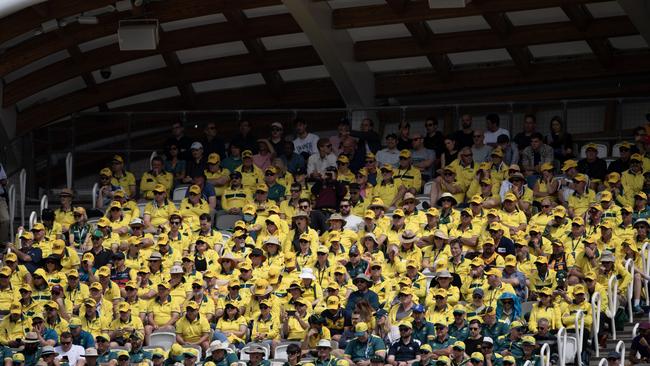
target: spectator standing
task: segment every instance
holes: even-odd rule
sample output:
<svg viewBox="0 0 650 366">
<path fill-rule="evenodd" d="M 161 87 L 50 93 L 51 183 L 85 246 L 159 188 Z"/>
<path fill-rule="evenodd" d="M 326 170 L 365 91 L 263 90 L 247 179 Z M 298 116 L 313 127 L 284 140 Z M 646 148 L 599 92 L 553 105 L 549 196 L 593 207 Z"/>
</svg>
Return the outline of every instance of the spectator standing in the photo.
<svg viewBox="0 0 650 366">
<path fill-rule="evenodd" d="M 171 126 L 171 136 L 166 141 L 164 146 L 176 145 L 179 150 L 179 155 L 180 159 L 185 160 L 190 158 L 190 147 L 193 141 L 188 137 L 184 135 L 184 127 L 180 121 L 174 121 Z"/>
<path fill-rule="evenodd" d="M 315 197 L 316 195 L 315 204 L 316 209 L 338 210 L 340 202 L 344 197 L 347 191 L 346 187 L 342 183 L 337 180 L 337 171 L 335 167 L 330 167 L 325 170 L 324 179 L 318 180 L 311 189 L 312 193 Z"/>
<path fill-rule="evenodd" d="M 493 147 L 496 146 L 498 136 L 502 134 L 510 135 L 509 131 L 505 129 L 500 127 L 500 118 L 498 114 L 493 113 L 486 116 L 486 124 L 487 128 L 484 134 L 485 135 L 484 142 L 485 144 Z"/>
<path fill-rule="evenodd" d="M 457 131 L 453 134 L 453 138 L 456 143 L 456 149 L 460 150 L 464 147 L 472 147 L 473 141 L 472 116 L 468 114 L 464 114 L 461 118 L 461 129 Z M 451 160 L 447 162 L 448 164 Z"/>
<path fill-rule="evenodd" d="M 257 140 L 252 132 L 251 123 L 246 119 L 239 121 L 239 131 L 231 140 L 231 144 L 234 143 L 238 146 L 243 150 L 250 150 L 254 153 L 256 153 L 257 144 Z"/>
<path fill-rule="evenodd" d="M 386 148 L 383 149 L 377 152 L 376 159 L 380 166 L 387 164 L 397 167 L 399 160 L 399 155 L 400 151 L 397 147 L 398 138 L 396 134 L 391 133 L 386 136 Z"/>
<path fill-rule="evenodd" d="M 217 126 L 215 122 L 208 122 L 204 129 L 205 138 L 202 142 L 204 149 L 204 153 L 209 156 L 210 154 L 215 153 L 219 154 L 219 156 L 224 157 L 226 156 L 225 145 L 224 141 L 218 136 Z"/>
<path fill-rule="evenodd" d="M 490 157 L 490 152 L 492 151 L 492 147 L 484 144 L 484 135 L 483 131 L 479 130 L 474 130 L 473 137 L 473 144 L 471 148 L 473 156 L 473 161 L 477 163 L 488 161 Z"/>
<path fill-rule="evenodd" d="M 585 153 L 586 157 L 582 159 L 578 162 L 578 172 L 588 175 L 592 179 L 596 179 L 602 182 L 607 174 L 607 164 L 604 159 L 601 159 L 598 155 L 597 145 L 593 143 L 588 143 L 586 147 Z"/>
<path fill-rule="evenodd" d="M 175 143 L 174 143 L 166 147 L 165 156 L 165 163 L 164 167 L 165 171 L 169 172 L 174 176 L 174 183 L 181 182 L 185 176 L 186 168 L 186 161 L 180 157 L 179 146 Z"/>
<path fill-rule="evenodd" d="M 318 153 L 318 147 L 319 137 L 316 135 L 308 132 L 307 127 L 307 122 L 303 119 L 299 118 L 294 121 L 295 127 L 296 137 L 293 141 L 296 153 L 303 155 L 306 160 L 310 155 Z"/>
<path fill-rule="evenodd" d="M 412 144 L 411 157 L 413 166 L 420 170 L 423 182 L 430 180 L 433 176 L 433 169 L 437 154 L 433 149 L 426 147 L 426 137 L 422 137 L 420 133 L 414 133 L 412 140 Z"/>
<path fill-rule="evenodd" d="M 300 170 L 306 170 L 306 163 L 304 158 L 299 154 L 295 153 L 294 145 L 292 141 L 284 141 L 282 149 L 277 151 L 280 155 L 278 156 L 284 163 L 290 173 L 294 175 Z"/>
<path fill-rule="evenodd" d="M 514 142 L 517 146 L 520 151 L 521 151 L 530 145 L 530 141 L 532 136 L 536 131 L 536 119 L 534 115 L 530 114 L 526 114 L 524 117 L 523 131 L 514 136 Z"/>
<path fill-rule="evenodd" d="M 228 158 L 222 159 L 221 166 L 231 172 L 233 172 L 242 165 L 242 159 L 241 154 L 242 150 L 240 146 L 235 142 L 231 142 L 229 148 L 229 153 L 230 151 Z"/>
</svg>

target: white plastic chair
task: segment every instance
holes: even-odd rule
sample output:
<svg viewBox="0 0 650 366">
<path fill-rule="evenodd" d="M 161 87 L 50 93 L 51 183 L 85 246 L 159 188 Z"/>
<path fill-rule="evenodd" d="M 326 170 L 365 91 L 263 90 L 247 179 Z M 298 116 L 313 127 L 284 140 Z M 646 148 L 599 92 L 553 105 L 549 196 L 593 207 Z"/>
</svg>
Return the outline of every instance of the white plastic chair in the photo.
<svg viewBox="0 0 650 366">
<path fill-rule="evenodd" d="M 37 213 L 34 211 L 33 210 L 30 214 L 28 224 L 29 222 L 29 227 L 30 231 L 31 231 L 34 225 L 37 221 Z"/>
<path fill-rule="evenodd" d="M 288 359 L 287 349 L 289 345 L 290 344 L 281 344 L 283 345 L 278 345 L 275 350 L 275 359 L 278 360 L 287 361 Z"/>
<path fill-rule="evenodd" d="M 416 207 L 417 209 L 422 211 L 425 210 L 423 206 L 424 202 L 428 203 L 430 207 L 430 197 L 419 197 L 419 201 L 420 201 Z"/>
<path fill-rule="evenodd" d="M 48 196 L 44 194 L 41 199 L 40 202 L 40 212 L 42 213 L 44 208 L 45 209 L 48 208 L 49 204 Z"/>
<path fill-rule="evenodd" d="M 95 183 L 92 188 L 92 208 L 97 208 L 97 199 L 99 187 L 99 183 Z"/>
<path fill-rule="evenodd" d="M 219 230 L 232 230 L 236 221 L 242 219 L 242 215 L 233 215 L 228 214 L 224 215 L 218 215 L 215 225 L 218 231 Z"/>
<path fill-rule="evenodd" d="M 432 181 L 425 183 L 423 189 L 423 194 L 426 195 L 430 195 L 434 182 Z"/>
<path fill-rule="evenodd" d="M 521 314 L 524 315 L 531 312 L 533 307 L 533 305 L 537 302 L 531 301 L 527 301 L 522 303 L 521 304 Z"/>
<path fill-rule="evenodd" d="M 181 186 L 183 187 L 179 187 L 175 188 L 172 197 L 173 202 L 180 201 L 184 198 L 185 198 L 187 192 L 189 188 L 188 186 Z"/>
<path fill-rule="evenodd" d="M 595 292 L 592 296 L 591 302 L 592 308 L 592 331 L 591 331 L 593 338 L 592 342 L 594 346 L 595 352 L 595 357 L 599 357 L 599 353 L 598 338 L 601 313 L 602 304 L 602 300 L 599 292 Z"/>
<path fill-rule="evenodd" d="M 617 338 L 615 323 L 615 315 L 618 308 L 618 299 L 617 295 L 618 291 L 618 280 L 616 275 L 612 275 L 608 281 L 608 286 L 607 290 L 608 296 L 608 306 L 606 310 L 606 315 L 611 319 L 611 325 L 612 339 L 616 340 Z"/>
<path fill-rule="evenodd" d="M 176 339 L 176 334 L 169 332 L 154 332 L 149 337 L 149 346 L 154 347 L 159 347 L 166 350 L 170 349 L 173 344 L 175 343 Z"/>
<path fill-rule="evenodd" d="M 155 151 L 153 151 L 150 157 L 149 162 L 150 163 L 149 166 L 151 170 L 152 168 L 152 162 L 154 158 L 158 156 L 158 153 Z"/>
<path fill-rule="evenodd" d="M 597 149 L 598 157 L 603 159 L 608 156 L 608 146 L 604 144 L 595 144 Z M 587 143 L 580 148 L 580 158 L 585 158 L 586 156 L 586 149 Z"/>
<path fill-rule="evenodd" d="M 634 324 L 633 318 L 634 314 L 633 309 L 633 283 L 630 283 L 627 290 L 627 299 L 628 305 L 627 303 L 630 324 Z M 629 272 L 632 279 L 634 279 L 635 273 L 634 261 L 630 257 L 625 263 L 625 269 Z"/>
</svg>

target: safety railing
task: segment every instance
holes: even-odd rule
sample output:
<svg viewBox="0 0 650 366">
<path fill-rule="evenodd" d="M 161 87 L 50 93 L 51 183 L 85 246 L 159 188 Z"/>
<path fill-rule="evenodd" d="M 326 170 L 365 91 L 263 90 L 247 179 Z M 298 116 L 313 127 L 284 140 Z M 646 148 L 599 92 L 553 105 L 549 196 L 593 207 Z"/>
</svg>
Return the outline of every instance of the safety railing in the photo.
<svg viewBox="0 0 650 366">
<path fill-rule="evenodd" d="M 634 323 L 633 318 L 634 314 L 633 309 L 633 301 L 634 285 L 635 269 L 635 265 L 634 260 L 630 258 L 625 263 L 625 268 L 630 274 L 632 281 L 628 286 L 627 291 L 627 305 L 629 317 L 629 321 L 632 325 Z"/>
<path fill-rule="evenodd" d="M 623 341 L 619 341 L 616 346 L 615 351 L 619 353 L 621 358 L 620 359 L 620 364 L 618 365 L 624 366 L 625 364 L 625 351 L 626 347 L 624 342 Z"/>
<path fill-rule="evenodd" d="M 72 152 L 69 152 L 66 157 L 66 184 L 67 188 L 72 188 L 73 174 L 73 156 Z"/>
<path fill-rule="evenodd" d="M 19 174 L 20 196 L 20 202 L 21 226 L 25 226 L 25 219 L 26 189 L 26 185 L 27 173 L 25 169 L 22 169 Z"/>
<path fill-rule="evenodd" d="M 618 306 L 618 299 L 617 295 L 618 291 L 618 280 L 616 275 L 612 275 L 608 281 L 608 286 L 607 290 L 608 294 L 608 306 L 606 314 L 611 320 L 611 327 L 612 337 L 615 341 L 617 338 L 615 323 L 615 317 Z"/>
<path fill-rule="evenodd" d="M 99 185 L 100 184 L 96 183 L 93 185 L 92 192 L 92 207 L 93 209 L 97 208 L 97 198 L 99 189 Z"/>
<path fill-rule="evenodd" d="M 601 305 L 602 301 L 601 296 L 599 292 L 595 292 L 592 296 L 591 302 L 592 310 L 592 336 L 593 340 L 592 340 L 594 347 L 595 353 L 595 357 L 599 357 L 598 332 L 599 334 L 600 329 Z"/>
<path fill-rule="evenodd" d="M 13 242 L 15 238 L 14 229 L 14 221 L 16 210 L 16 189 L 14 185 L 13 184 L 9 186 L 8 190 L 9 206 L 8 211 L 9 209 L 9 217 L 11 218 L 10 223 L 10 237 L 12 242 Z"/>
<path fill-rule="evenodd" d="M 558 366 L 565 366 L 566 364 L 565 355 L 567 347 L 568 339 L 568 333 L 566 327 L 561 327 L 558 331 L 556 335 L 558 348 L 559 361 Z"/>
<path fill-rule="evenodd" d="M 550 366 L 551 353 L 550 346 L 548 343 L 544 343 L 541 348 L 539 353 L 541 366 Z"/>
<path fill-rule="evenodd" d="M 602 358 L 599 362 L 598 366 L 608 366 L 608 360 L 606 358 Z"/>
<path fill-rule="evenodd" d="M 48 208 L 49 204 L 48 196 L 46 194 L 42 196 L 40 202 L 40 211 L 38 212 L 42 213 L 44 209 Z"/>
<path fill-rule="evenodd" d="M 584 334 L 584 320 L 585 314 L 581 309 L 576 312 L 574 324 L 576 335 L 576 342 L 577 340 L 576 349 L 576 365 L 580 366 L 581 364 L 582 347 Z"/>
<path fill-rule="evenodd" d="M 650 277 L 650 243 L 647 242 L 643 244 L 641 251 L 643 268 L 643 272 L 646 276 Z M 646 300 L 646 304 L 650 304 L 650 282 L 644 279 L 643 279 L 645 290 Z"/>
<path fill-rule="evenodd" d="M 38 220 L 38 216 L 36 212 L 34 211 L 33 210 L 30 214 L 28 223 L 29 231 L 31 231 L 32 230 L 34 225 L 37 221 Z"/>
</svg>

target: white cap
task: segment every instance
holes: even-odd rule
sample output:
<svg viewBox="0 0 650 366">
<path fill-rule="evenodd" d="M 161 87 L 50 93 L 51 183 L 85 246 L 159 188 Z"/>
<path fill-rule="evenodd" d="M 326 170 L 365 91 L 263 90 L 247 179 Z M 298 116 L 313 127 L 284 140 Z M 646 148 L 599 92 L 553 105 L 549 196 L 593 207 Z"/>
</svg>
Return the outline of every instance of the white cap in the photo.
<svg viewBox="0 0 650 366">
<path fill-rule="evenodd" d="M 330 340 L 324 339 L 322 339 L 318 341 L 317 347 L 323 347 L 332 348 L 332 346 Z"/>
<path fill-rule="evenodd" d="M 203 146 L 200 142 L 196 141 L 192 143 L 190 147 L 191 150 L 198 149 L 202 149 L 203 147 Z"/>
<path fill-rule="evenodd" d="M 487 343 L 494 344 L 494 342 L 492 338 L 490 337 L 483 337 L 482 343 Z"/>
<path fill-rule="evenodd" d="M 173 265 L 170 270 L 170 274 L 183 274 L 184 272 L 181 266 L 177 265 Z"/>
<path fill-rule="evenodd" d="M 143 219 L 139 217 L 136 217 L 132 219 L 129 225 L 144 225 Z"/>
<path fill-rule="evenodd" d="M 279 122 L 275 121 L 277 122 L 273 122 L 271 125 L 271 127 L 279 127 L 277 128 L 283 129 L 283 125 Z"/>
<path fill-rule="evenodd" d="M 98 353 L 96 348 L 94 348 L 90 347 L 92 348 L 88 348 L 85 350 L 85 354 L 83 356 L 87 357 L 90 356 L 98 356 Z"/>
<path fill-rule="evenodd" d="M 310 279 L 315 280 L 316 278 L 314 274 L 313 275 L 313 270 L 310 268 L 303 268 L 299 276 L 300 279 Z"/>
</svg>

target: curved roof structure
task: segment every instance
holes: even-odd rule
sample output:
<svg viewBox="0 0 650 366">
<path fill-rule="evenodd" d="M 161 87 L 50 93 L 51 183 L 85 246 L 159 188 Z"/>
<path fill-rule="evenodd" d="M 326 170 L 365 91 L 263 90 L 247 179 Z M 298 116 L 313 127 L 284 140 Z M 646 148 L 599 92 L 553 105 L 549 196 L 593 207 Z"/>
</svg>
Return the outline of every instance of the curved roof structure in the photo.
<svg viewBox="0 0 650 366">
<path fill-rule="evenodd" d="M 426 98 L 462 97 L 485 100 L 626 95 L 649 91 L 650 55 L 648 51 L 647 14 L 635 11 L 629 0 L 472 0 L 464 8 L 432 9 L 427 0 L 125 0 L 52 0 L 43 2 L 33 1 L 23 10 L 8 9 L 0 22 L 0 74 L 4 82 L 2 106 L 17 109 L 18 131 L 27 131 L 79 111 L 98 110 L 190 109 L 370 105 L 390 97 L 401 103 Z M 155 51 L 120 51 L 117 36 L 119 20 L 153 18 L 160 22 L 160 43 Z"/>
</svg>

